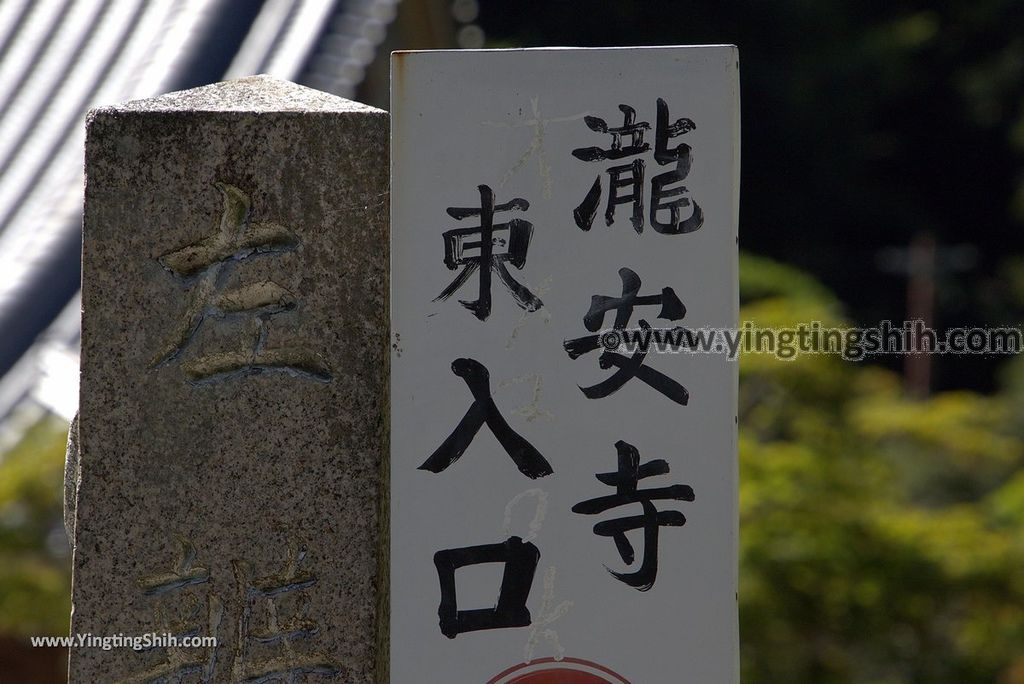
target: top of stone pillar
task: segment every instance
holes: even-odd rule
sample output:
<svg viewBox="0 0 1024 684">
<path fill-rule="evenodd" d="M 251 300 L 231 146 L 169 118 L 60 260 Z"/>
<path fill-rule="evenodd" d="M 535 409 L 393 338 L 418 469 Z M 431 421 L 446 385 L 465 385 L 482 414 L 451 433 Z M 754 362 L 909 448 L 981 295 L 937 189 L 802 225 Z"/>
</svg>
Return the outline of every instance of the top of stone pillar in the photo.
<svg viewBox="0 0 1024 684">
<path fill-rule="evenodd" d="M 165 94 L 157 97 L 136 100 L 97 109 L 94 113 L 164 112 L 236 112 L 240 113 L 289 112 L 375 113 L 387 114 L 382 110 L 267 75 L 256 75 Z"/>
</svg>

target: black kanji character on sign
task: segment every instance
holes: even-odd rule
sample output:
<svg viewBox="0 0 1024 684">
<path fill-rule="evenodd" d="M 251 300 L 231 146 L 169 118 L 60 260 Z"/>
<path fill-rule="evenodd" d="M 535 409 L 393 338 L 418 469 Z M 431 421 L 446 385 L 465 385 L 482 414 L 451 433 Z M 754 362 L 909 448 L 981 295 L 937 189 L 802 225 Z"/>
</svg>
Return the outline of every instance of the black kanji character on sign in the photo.
<svg viewBox="0 0 1024 684">
<path fill-rule="evenodd" d="M 540 556 L 538 548 L 530 542 L 523 542 L 521 538 L 513 536 L 503 543 L 485 545 L 438 551 L 433 558 L 439 577 L 441 596 L 438 614 L 441 632 L 450 639 L 470 631 L 530 626 L 532 617 L 526 605 Z M 504 571 L 497 601 L 494 608 L 458 610 L 455 573 L 459 568 L 485 563 L 504 563 Z"/>
<path fill-rule="evenodd" d="M 694 130 L 695 124 L 689 118 L 681 118 L 670 124 L 668 104 L 658 97 L 654 160 L 661 166 L 675 164 L 675 169 L 655 176 L 651 180 L 650 223 L 656 232 L 672 235 L 697 231 L 703 224 L 703 211 L 698 204 L 687 197 L 688 189 L 679 183 L 686 179 L 692 163 L 690 146 L 681 142 L 674 148 L 668 149 L 668 141 Z M 623 126 L 611 129 L 603 119 L 589 116 L 584 118 L 588 128 L 596 132 L 611 134 L 612 142 L 608 149 L 593 147 L 577 148 L 571 153 L 577 158 L 588 162 L 637 156 L 650 150 L 650 145 L 643 141 L 644 131 L 651 129 L 648 122 L 635 122 L 635 109 L 621 103 L 619 107 L 624 116 Z M 606 225 L 611 226 L 614 221 L 616 207 L 620 204 L 632 204 L 630 220 L 635 231 L 642 234 L 644 226 L 644 209 L 643 186 L 645 174 L 645 160 L 637 158 L 628 164 L 608 167 L 609 191 L 605 214 Z M 575 222 L 584 232 L 591 229 L 602 195 L 601 175 L 598 175 L 583 201 L 574 211 Z M 683 219 L 681 209 L 693 205 L 691 215 Z M 622 144 L 624 135 L 630 137 L 627 146 Z M 662 220 L 663 213 L 667 211 L 667 220 Z"/>
<path fill-rule="evenodd" d="M 688 191 L 685 186 L 668 187 L 671 185 L 685 180 L 689 173 L 692 162 L 690 145 L 679 143 L 674 149 L 668 149 L 668 140 L 687 133 L 695 128 L 693 121 L 686 118 L 681 118 L 669 125 L 669 113 L 667 104 L 663 99 L 657 98 L 657 121 L 655 159 L 659 165 L 676 164 L 676 169 L 655 176 L 651 179 L 652 187 L 652 199 L 650 213 L 651 224 L 655 231 L 664 234 L 678 234 L 696 231 L 702 226 L 704 218 L 703 211 L 696 202 L 692 202 L 693 209 L 690 216 L 682 220 L 680 209 L 691 205 L 691 200 L 685 196 Z M 666 209 L 669 213 L 668 222 L 659 221 L 659 213 Z"/>
<path fill-rule="evenodd" d="M 596 132 L 610 134 L 612 138 L 611 148 L 603 149 L 595 146 L 577 149 L 572 151 L 573 156 L 584 161 L 598 161 L 608 159 L 618 159 L 648 151 L 650 147 L 648 143 L 644 142 L 644 133 L 651 128 L 648 122 L 635 123 L 635 109 L 625 104 L 620 104 L 619 109 L 623 113 L 624 123 L 622 127 L 609 127 L 606 121 L 598 117 L 586 116 L 584 120 L 587 127 Z M 623 148 L 622 140 L 624 136 L 629 136 L 629 143 Z"/>
<path fill-rule="evenodd" d="M 522 473 L 532 479 L 550 475 L 553 471 L 548 461 L 526 440 L 512 429 L 501 415 L 491 396 L 488 371 L 479 361 L 462 357 L 452 362 L 452 370 L 454 374 L 464 379 L 474 398 L 473 403 L 452 433 L 418 469 L 440 473 L 462 456 L 481 427 L 486 423 L 494 435 Z"/>
<path fill-rule="evenodd" d="M 639 296 L 641 281 L 638 275 L 629 268 L 620 268 L 619 273 L 622 283 L 622 295 L 618 297 L 594 295 L 589 311 L 584 317 L 584 325 L 591 333 L 600 330 L 607 312 L 615 309 L 614 330 L 625 330 L 635 306 L 661 305 L 659 318 L 672 321 L 685 317 L 686 309 L 672 288 L 664 287 L 661 294 Z M 604 398 L 621 388 L 629 379 L 636 377 L 677 403 L 687 405 L 689 392 L 682 385 L 659 372 L 643 365 L 647 352 L 647 346 L 635 350 L 631 357 L 607 350 L 600 355 L 599 364 L 602 369 L 616 368 L 616 372 L 602 382 L 589 387 L 579 387 L 584 395 L 592 399 Z M 564 347 L 570 357 L 574 359 L 601 346 L 601 336 L 597 334 L 564 341 Z M 639 324 L 644 333 L 649 333 L 650 325 L 646 320 L 640 319 Z M 673 332 L 683 332 L 682 328 L 675 328 Z"/>
<path fill-rule="evenodd" d="M 620 518 L 597 523 L 593 529 L 595 535 L 612 537 L 623 563 L 634 565 L 635 552 L 625 533 L 642 528 L 644 532 L 644 546 L 642 560 L 638 571 L 630 573 L 618 573 L 606 567 L 610 574 L 624 583 L 641 591 L 648 591 L 654 584 L 657 576 L 659 527 L 664 526 L 683 526 L 687 520 L 679 511 L 658 511 L 651 501 L 660 500 L 694 501 L 694 492 L 690 486 L 681 484 L 651 489 L 637 489 L 638 481 L 645 478 L 670 473 L 670 468 L 666 460 L 656 459 L 641 465 L 638 448 L 621 440 L 615 443 L 618 454 L 618 468 L 616 472 L 596 474 L 597 479 L 604 484 L 616 487 L 616 493 L 584 501 L 573 506 L 572 511 L 579 514 L 594 515 L 625 505 L 640 503 L 644 512 L 640 515 Z"/>
<path fill-rule="evenodd" d="M 460 288 L 475 272 L 479 271 L 479 294 L 475 301 L 459 301 L 480 320 L 486 320 L 491 313 L 491 272 L 495 273 L 520 307 L 530 312 L 538 310 L 542 305 L 541 300 L 511 276 L 506 266 L 508 262 L 520 270 L 524 267 L 533 229 L 532 223 L 521 219 L 512 219 L 505 223 L 494 224 L 494 213 L 513 210 L 526 211 L 530 205 L 525 199 L 515 198 L 506 203 L 495 206 L 494 193 L 488 185 L 479 185 L 481 208 L 465 208 L 449 207 L 446 212 L 457 221 L 474 216 L 480 216 L 480 226 L 450 230 L 443 233 L 445 248 L 444 262 L 449 270 L 462 269 L 453 282 L 438 295 L 434 301 L 446 300 Z M 476 254 L 466 254 L 474 250 Z"/>
<path fill-rule="evenodd" d="M 635 110 L 628 105 L 620 104 L 624 119 L 623 126 L 610 128 L 604 119 L 588 116 L 584 118 L 586 125 L 595 132 L 611 134 L 612 140 L 610 148 L 589 147 L 574 149 L 572 155 L 584 161 L 614 160 L 643 153 L 650 149 L 650 145 L 643 140 L 645 131 L 651 129 L 648 122 L 635 123 Z M 643 193 L 644 161 L 637 158 L 632 163 L 609 168 L 609 196 L 605 217 L 607 226 L 613 222 L 615 207 L 619 204 L 632 203 L 631 221 L 636 232 L 643 232 Z M 589 230 L 597 210 L 601 193 L 601 179 L 598 175 L 583 204 L 575 210 L 574 214 L 578 226 L 585 230 Z M 621 145 L 624 135 L 630 139 L 626 146 Z M 622 188 L 629 188 L 628 192 L 621 194 Z"/>
</svg>

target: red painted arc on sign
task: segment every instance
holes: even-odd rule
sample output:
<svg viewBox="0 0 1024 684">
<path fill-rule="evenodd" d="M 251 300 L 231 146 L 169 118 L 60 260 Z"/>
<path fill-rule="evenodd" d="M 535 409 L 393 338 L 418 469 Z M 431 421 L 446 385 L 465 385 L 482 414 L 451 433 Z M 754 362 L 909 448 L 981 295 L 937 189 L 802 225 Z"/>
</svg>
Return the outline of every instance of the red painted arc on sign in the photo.
<svg viewBox="0 0 1024 684">
<path fill-rule="evenodd" d="M 551 658 L 544 658 L 511 667 L 490 680 L 487 684 L 630 684 L 626 679 L 605 667 L 589 661 L 573 658 L 565 658 L 558 660 Z"/>
</svg>

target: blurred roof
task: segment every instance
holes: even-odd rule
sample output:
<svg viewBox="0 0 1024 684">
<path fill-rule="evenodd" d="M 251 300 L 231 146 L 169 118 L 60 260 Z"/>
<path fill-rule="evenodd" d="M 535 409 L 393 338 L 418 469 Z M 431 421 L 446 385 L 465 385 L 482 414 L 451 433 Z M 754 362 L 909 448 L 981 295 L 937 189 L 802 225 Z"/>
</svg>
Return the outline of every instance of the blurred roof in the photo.
<svg viewBox="0 0 1024 684">
<path fill-rule="evenodd" d="M 0 18 L 0 222 L 0 421 L 25 404 L 70 418 L 77 406 L 81 216 L 83 180 L 84 115 L 90 108 L 263 72 L 351 99 L 395 15 L 398 0 L 100 0 L 4 0 Z"/>
</svg>

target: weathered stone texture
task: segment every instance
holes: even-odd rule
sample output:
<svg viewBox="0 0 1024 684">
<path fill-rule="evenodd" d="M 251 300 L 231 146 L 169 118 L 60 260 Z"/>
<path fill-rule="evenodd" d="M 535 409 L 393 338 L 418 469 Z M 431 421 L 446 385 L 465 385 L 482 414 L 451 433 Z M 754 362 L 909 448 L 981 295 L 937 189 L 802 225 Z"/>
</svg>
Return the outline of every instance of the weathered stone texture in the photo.
<svg viewBox="0 0 1024 684">
<path fill-rule="evenodd" d="M 267 77 L 254 77 L 92 112 L 88 121 L 83 261 L 83 327 L 72 633 L 135 635 L 187 631 L 219 637 L 218 649 L 71 649 L 71 683 L 149 681 L 162 672 L 189 671 L 188 682 L 274 681 L 273 672 L 296 672 L 298 681 L 372 682 L 378 677 L 382 553 L 387 554 L 379 511 L 386 413 L 388 114 Z"/>
</svg>

